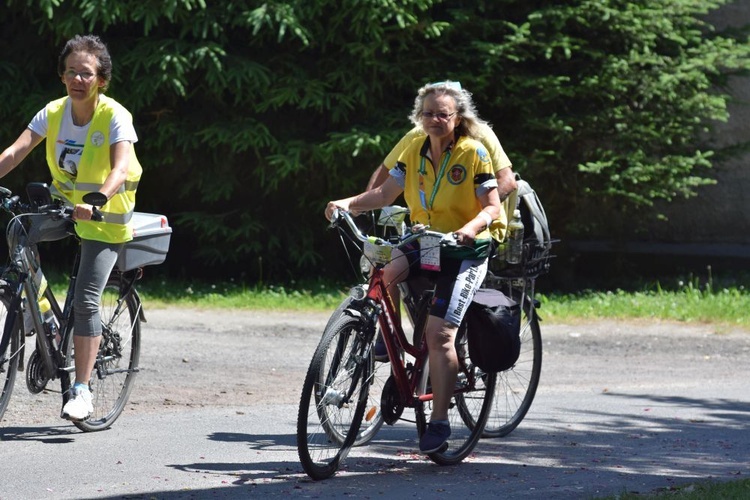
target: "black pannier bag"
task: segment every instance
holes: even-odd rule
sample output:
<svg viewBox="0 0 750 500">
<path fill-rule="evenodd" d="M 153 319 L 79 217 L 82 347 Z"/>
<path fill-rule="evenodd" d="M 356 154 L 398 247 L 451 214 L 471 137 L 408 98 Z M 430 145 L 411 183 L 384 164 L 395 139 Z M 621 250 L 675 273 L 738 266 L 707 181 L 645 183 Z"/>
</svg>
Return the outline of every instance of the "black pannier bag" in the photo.
<svg viewBox="0 0 750 500">
<path fill-rule="evenodd" d="M 466 313 L 464 321 L 466 325 L 470 359 L 478 367 L 487 373 L 504 371 L 512 367 L 519 357 L 521 344 L 520 337 L 521 307 L 498 290 L 482 288 L 478 290 Z"/>
</svg>

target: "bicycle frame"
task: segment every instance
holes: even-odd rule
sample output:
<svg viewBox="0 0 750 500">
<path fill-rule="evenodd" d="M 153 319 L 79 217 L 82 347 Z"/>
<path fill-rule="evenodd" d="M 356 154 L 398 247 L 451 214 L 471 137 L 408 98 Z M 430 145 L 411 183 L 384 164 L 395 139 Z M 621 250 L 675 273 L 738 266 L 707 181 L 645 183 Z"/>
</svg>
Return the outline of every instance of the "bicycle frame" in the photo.
<svg viewBox="0 0 750 500">
<path fill-rule="evenodd" d="M 379 306 L 378 320 L 391 364 L 393 376 L 401 398 L 401 403 L 406 406 L 414 406 L 413 395 L 420 394 L 419 399 L 423 401 L 432 399 L 432 394 L 425 395 L 426 377 L 409 377 L 407 371 L 407 364 L 395 361 L 400 359 L 400 352 L 404 352 L 414 358 L 414 367 L 415 373 L 428 373 L 427 349 L 425 340 L 423 335 L 418 345 L 414 345 L 408 341 L 393 302 L 383 278 L 383 267 L 377 267 L 370 279 L 367 298 Z"/>
<path fill-rule="evenodd" d="M 408 341 L 399 317 L 396 313 L 396 307 L 387 289 L 387 285 L 384 281 L 384 272 L 382 266 L 377 266 L 370 277 L 368 289 L 365 299 L 369 301 L 373 306 L 391 364 L 392 376 L 403 406 L 412 408 L 421 403 L 432 401 L 433 397 L 432 393 L 427 391 L 427 382 L 429 374 L 429 367 L 428 350 L 425 336 L 421 334 L 417 345 Z M 460 364 L 458 373 L 463 373 L 466 377 L 468 384 L 455 390 L 454 394 L 471 390 L 475 383 L 475 377 L 473 372 Z M 406 363 L 401 357 L 403 352 L 415 359 Z M 415 317 L 418 311 L 410 311 Z M 418 324 L 414 328 L 425 327 Z"/>
</svg>

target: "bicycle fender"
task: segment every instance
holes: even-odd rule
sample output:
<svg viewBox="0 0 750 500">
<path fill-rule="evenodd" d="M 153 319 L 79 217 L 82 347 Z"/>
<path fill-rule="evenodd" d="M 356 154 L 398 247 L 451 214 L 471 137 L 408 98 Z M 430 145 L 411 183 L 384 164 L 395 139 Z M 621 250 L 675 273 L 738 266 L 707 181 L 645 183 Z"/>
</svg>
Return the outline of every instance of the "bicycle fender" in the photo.
<svg viewBox="0 0 750 500">
<path fill-rule="evenodd" d="M 2 293 L 9 291 L 12 297 L 7 317 L 11 319 L 11 321 L 6 320 L 1 342 L 0 340 L 0 353 L 4 353 L 10 341 L 12 330 L 16 323 L 15 317 L 18 315 L 22 298 L 21 293 L 22 283 L 18 283 L 15 290 L 11 290 L 11 284 L 3 281 Z"/>
<path fill-rule="evenodd" d="M 542 319 L 540 315 L 539 317 L 538 311 L 541 306 L 541 304 L 539 300 L 534 298 L 533 302 L 527 295 L 526 300 L 527 307 L 534 310 L 534 315 L 541 323 Z"/>
<path fill-rule="evenodd" d="M 363 319 L 363 315 L 362 315 L 361 311 L 355 309 L 349 308 L 343 310 L 343 312 L 354 318 L 359 319 Z"/>
<path fill-rule="evenodd" d="M 139 318 L 142 323 L 147 323 L 147 321 L 140 296 L 137 290 L 133 287 L 131 291 L 135 298 L 138 306 L 138 312 Z"/>
</svg>

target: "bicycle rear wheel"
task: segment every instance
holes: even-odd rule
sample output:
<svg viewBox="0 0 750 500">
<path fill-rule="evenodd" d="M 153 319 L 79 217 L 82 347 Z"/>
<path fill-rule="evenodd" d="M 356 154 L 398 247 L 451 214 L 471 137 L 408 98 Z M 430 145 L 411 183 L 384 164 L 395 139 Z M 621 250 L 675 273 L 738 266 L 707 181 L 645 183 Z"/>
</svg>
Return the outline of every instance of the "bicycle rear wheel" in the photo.
<svg viewBox="0 0 750 500">
<path fill-rule="evenodd" d="M 10 311 L 10 291 L 7 287 L 3 287 L 0 291 L 5 293 L 0 293 L 0 322 L 3 326 L 3 330 L 0 334 L 0 375 L 0 418 L 1 421 L 6 410 L 11 397 L 14 386 L 19 364 L 20 356 L 19 352 L 21 344 L 21 338 L 20 315 Z"/>
<path fill-rule="evenodd" d="M 485 426 L 483 436 L 490 438 L 506 436 L 518 426 L 529 410 L 534 398 L 540 379 L 542 363 L 542 341 L 539 321 L 535 310 L 528 304 L 524 309 L 521 327 L 521 349 L 519 358 L 513 367 L 497 374 L 497 382 L 495 388 L 491 412 Z"/>
<path fill-rule="evenodd" d="M 344 314 L 339 317 L 324 333 L 314 354 L 305 379 L 299 407 L 297 426 L 297 440 L 298 454 L 304 470 L 312 478 L 316 480 L 328 478 L 336 472 L 356 440 L 366 407 L 372 362 L 371 358 L 363 355 L 369 350 L 361 334 L 362 324 L 360 320 Z"/>
<path fill-rule="evenodd" d="M 124 297 L 119 297 L 127 282 L 121 274 L 113 274 L 107 284 L 102 295 L 100 309 L 103 332 L 97 360 L 89 383 L 92 393 L 93 412 L 87 420 L 73 422 L 75 426 L 86 432 L 103 430 L 111 426 L 123 411 L 135 382 L 138 369 L 141 339 L 140 320 L 140 301 L 135 293 L 131 292 Z M 74 366 L 74 352 L 72 335 L 69 335 L 66 349 L 69 372 Z M 66 401 L 69 387 L 63 387 L 64 398 Z"/>
<path fill-rule="evenodd" d="M 492 402 L 496 381 L 496 374 L 482 372 L 471 364 L 468 354 L 468 347 L 465 328 L 459 328 L 456 334 L 456 348 L 459 364 L 459 369 L 457 383 L 457 393 L 453 396 L 449 405 L 448 418 L 451 428 L 451 435 L 447 442 L 448 446 L 444 451 L 434 453 L 427 455 L 431 460 L 441 465 L 453 465 L 459 463 L 470 454 L 481 437 L 486 422 L 492 409 Z M 420 437 L 426 428 L 427 417 L 424 412 L 424 405 L 416 407 L 418 433 Z"/>
</svg>

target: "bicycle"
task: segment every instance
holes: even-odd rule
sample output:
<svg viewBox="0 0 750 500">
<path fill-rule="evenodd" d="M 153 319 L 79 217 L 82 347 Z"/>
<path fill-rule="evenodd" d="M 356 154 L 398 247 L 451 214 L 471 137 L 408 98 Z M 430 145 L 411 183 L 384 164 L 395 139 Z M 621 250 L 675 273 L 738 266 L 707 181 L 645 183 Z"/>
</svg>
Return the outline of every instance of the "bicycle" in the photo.
<svg viewBox="0 0 750 500">
<path fill-rule="evenodd" d="M 431 402 L 426 340 L 422 334 L 428 315 L 428 292 L 419 297 L 413 340 L 408 342 L 383 278 L 383 268 L 390 258 L 392 248 L 402 248 L 415 240 L 429 236 L 439 238 L 441 245 L 456 244 L 452 236 L 423 229 L 406 235 L 393 242 L 361 233 L 348 213 L 335 210 L 331 226 L 340 228 L 344 222 L 354 237 L 365 245 L 365 252 L 374 266 L 367 285 L 354 287 L 350 294 L 350 301 L 340 316 L 332 319 L 315 351 L 304 381 L 297 422 L 297 447 L 303 469 L 312 479 L 321 480 L 333 475 L 361 435 L 358 429 L 376 409 L 370 408 L 366 413 L 369 389 L 373 379 L 374 359 L 372 349 L 378 327 L 382 333 L 392 373 L 382 388 L 380 416 L 386 424 L 392 425 L 403 418 L 405 408 L 413 408 L 418 437 L 426 430 L 425 405 Z M 495 374 L 482 373 L 473 366 L 469 358 L 465 335 L 458 334 L 456 340 L 459 368 L 457 383 L 449 408 L 449 420 L 453 431 L 446 447 L 427 456 L 440 465 L 458 464 L 473 450 L 481 436 L 490 408 L 495 386 Z"/>
<path fill-rule="evenodd" d="M 499 290 L 518 304 L 523 304 L 520 333 L 521 349 L 519 357 L 512 368 L 498 373 L 492 407 L 485 426 L 482 437 L 487 438 L 505 437 L 513 431 L 525 417 L 532 405 L 541 376 L 543 346 L 538 309 L 540 305 L 535 296 L 535 283 L 538 276 L 548 271 L 550 252 L 535 252 L 525 247 L 523 263 L 517 266 L 506 266 L 501 250 L 491 261 L 483 287 Z M 390 374 L 390 363 L 375 363 L 366 407 L 368 411 L 353 446 L 361 446 L 372 440 L 383 424 L 380 401 L 384 384 Z M 403 236 L 405 229 L 405 219 L 409 209 L 395 206 L 384 208 L 378 218 L 371 214 L 367 226 L 371 230 L 380 230 L 379 237 L 386 238 L 390 229 L 392 235 Z M 425 290 L 416 290 L 404 283 L 399 283 L 399 289 L 404 310 L 413 327 L 416 320 L 418 300 Z M 342 315 L 351 302 L 351 297 L 347 297 L 331 316 L 325 331 Z M 360 270 L 366 277 L 370 271 L 370 262 L 362 255 Z"/>
<path fill-rule="evenodd" d="M 80 247 L 76 253 L 63 307 L 59 305 L 41 270 L 37 245 L 40 241 L 53 241 L 75 234 L 71 217 L 72 209 L 52 200 L 47 184 L 33 183 L 26 187 L 30 202 L 24 203 L 7 188 L 0 187 L 0 202 L 3 210 L 11 215 L 6 232 L 9 251 L 9 264 L 0 270 L 0 320 L 4 326 L 0 343 L 0 372 L 2 387 L 0 398 L 0 420 L 7 409 L 18 372 L 26 370 L 26 384 L 29 391 L 35 394 L 48 390 L 49 381 L 59 379 L 63 407 L 69 398 L 75 355 L 73 344 L 73 297 L 80 257 Z M 164 262 L 171 232 L 165 217 L 152 214 L 135 213 L 136 238 L 125 245 L 102 294 L 100 309 L 102 324 L 102 339 L 89 385 L 92 391 L 94 411 L 87 420 L 72 422 L 82 431 L 99 431 L 110 427 L 123 411 L 133 387 L 138 372 L 141 341 L 141 322 L 146 322 L 141 300 L 134 284 L 143 276 L 142 266 Z M 106 203 L 106 197 L 100 193 L 90 193 L 84 196 L 84 202 L 99 208 Z M 33 353 L 25 361 L 26 339 L 36 336 Z M 49 312 L 42 312 L 40 298 L 49 303 Z M 101 219 L 101 213 L 95 208 L 93 220 Z"/>
</svg>

